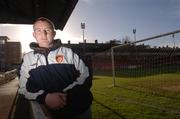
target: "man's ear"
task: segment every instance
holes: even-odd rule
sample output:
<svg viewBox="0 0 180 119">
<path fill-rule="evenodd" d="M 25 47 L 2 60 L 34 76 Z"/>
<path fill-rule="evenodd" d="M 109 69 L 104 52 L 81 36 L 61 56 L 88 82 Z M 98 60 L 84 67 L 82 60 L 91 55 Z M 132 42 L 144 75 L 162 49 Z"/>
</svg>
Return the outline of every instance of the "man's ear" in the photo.
<svg viewBox="0 0 180 119">
<path fill-rule="evenodd" d="M 56 31 L 54 31 L 54 38 L 56 35 Z"/>
</svg>

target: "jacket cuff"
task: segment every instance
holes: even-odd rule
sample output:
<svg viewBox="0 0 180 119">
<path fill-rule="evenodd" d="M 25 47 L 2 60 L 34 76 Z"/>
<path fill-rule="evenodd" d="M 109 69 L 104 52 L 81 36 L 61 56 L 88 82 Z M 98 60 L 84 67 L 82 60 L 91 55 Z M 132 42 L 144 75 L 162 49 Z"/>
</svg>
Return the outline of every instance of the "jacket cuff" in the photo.
<svg viewBox="0 0 180 119">
<path fill-rule="evenodd" d="M 45 98 L 47 94 L 45 91 L 44 93 L 40 95 L 37 97 L 37 101 L 41 104 L 45 104 Z"/>
</svg>

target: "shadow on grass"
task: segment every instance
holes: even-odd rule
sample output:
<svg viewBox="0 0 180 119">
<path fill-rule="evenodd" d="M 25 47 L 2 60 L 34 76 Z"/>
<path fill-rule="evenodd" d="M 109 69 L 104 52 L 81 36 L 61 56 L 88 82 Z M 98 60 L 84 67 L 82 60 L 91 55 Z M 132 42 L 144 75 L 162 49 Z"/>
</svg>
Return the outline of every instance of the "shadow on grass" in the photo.
<svg viewBox="0 0 180 119">
<path fill-rule="evenodd" d="M 126 119 L 126 118 L 117 112 L 113 109 L 107 106 L 100 102 L 95 99 L 93 101 L 105 108 L 112 112 L 114 114 L 122 119 Z"/>
</svg>

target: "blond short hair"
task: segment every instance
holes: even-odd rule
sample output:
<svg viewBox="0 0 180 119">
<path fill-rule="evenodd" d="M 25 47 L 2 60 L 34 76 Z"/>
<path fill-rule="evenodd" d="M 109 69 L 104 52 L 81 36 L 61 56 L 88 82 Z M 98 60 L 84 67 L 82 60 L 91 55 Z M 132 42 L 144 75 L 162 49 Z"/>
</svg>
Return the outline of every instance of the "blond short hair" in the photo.
<svg viewBox="0 0 180 119">
<path fill-rule="evenodd" d="M 48 23 L 52 28 L 54 31 L 55 27 L 55 26 L 53 22 L 47 18 L 43 17 L 39 17 L 38 20 L 37 18 L 33 24 L 33 28 L 34 30 L 34 25 L 39 21 L 44 21 Z"/>
</svg>

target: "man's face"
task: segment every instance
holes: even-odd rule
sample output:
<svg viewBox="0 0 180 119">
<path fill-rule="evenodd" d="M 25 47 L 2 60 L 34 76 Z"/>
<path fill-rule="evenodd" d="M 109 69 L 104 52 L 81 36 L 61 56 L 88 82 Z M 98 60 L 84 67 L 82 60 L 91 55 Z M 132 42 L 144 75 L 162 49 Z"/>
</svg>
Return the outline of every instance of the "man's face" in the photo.
<svg viewBox="0 0 180 119">
<path fill-rule="evenodd" d="M 45 21 L 38 21 L 34 24 L 34 28 L 33 26 L 34 30 L 33 35 L 40 47 L 44 47 L 47 48 L 51 47 L 53 41 L 56 33 L 49 23 Z"/>
</svg>

